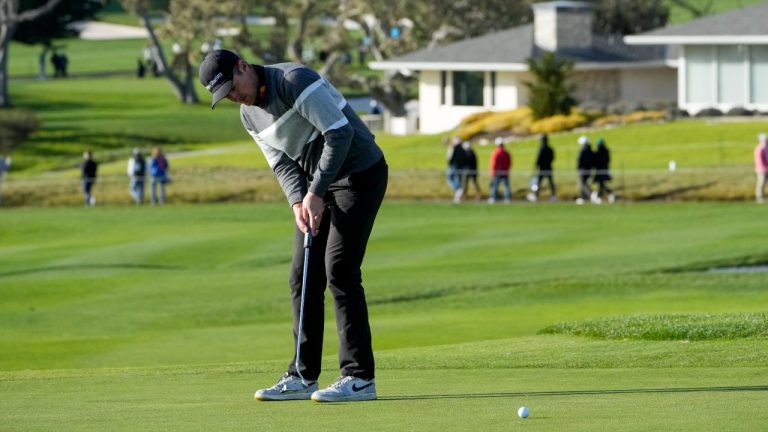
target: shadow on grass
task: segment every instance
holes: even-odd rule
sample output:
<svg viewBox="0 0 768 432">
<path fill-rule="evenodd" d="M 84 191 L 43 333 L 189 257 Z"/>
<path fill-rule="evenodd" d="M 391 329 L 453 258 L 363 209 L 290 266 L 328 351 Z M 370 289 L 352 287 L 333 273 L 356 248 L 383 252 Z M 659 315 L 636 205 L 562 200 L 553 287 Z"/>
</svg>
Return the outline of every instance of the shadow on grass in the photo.
<svg viewBox="0 0 768 432">
<path fill-rule="evenodd" d="M 147 270 L 183 270 L 185 267 L 177 266 L 158 265 L 146 264 L 75 264 L 71 265 L 65 265 L 42 267 L 17 270 L 5 272 L 0 272 L 0 278 L 46 272 L 65 271 L 78 270 L 76 271 L 89 270 L 114 269 L 127 269 L 134 270 L 138 269 Z"/>
<path fill-rule="evenodd" d="M 378 400 L 383 401 L 421 400 L 454 399 L 495 398 L 528 397 L 565 396 L 598 395 L 635 394 L 675 393 L 740 392 L 768 392 L 768 385 L 763 386 L 733 386 L 711 387 L 668 388 L 593 390 L 553 391 L 531 392 L 500 392 L 478 393 L 450 394 L 418 395 L 400 395 L 379 397 Z"/>
<path fill-rule="evenodd" d="M 661 200 L 668 199 L 672 198 L 677 195 L 689 192 L 692 192 L 705 189 L 715 185 L 719 182 L 716 181 L 712 181 L 688 186 L 679 187 L 646 195 L 639 198 L 641 200 Z"/>
</svg>

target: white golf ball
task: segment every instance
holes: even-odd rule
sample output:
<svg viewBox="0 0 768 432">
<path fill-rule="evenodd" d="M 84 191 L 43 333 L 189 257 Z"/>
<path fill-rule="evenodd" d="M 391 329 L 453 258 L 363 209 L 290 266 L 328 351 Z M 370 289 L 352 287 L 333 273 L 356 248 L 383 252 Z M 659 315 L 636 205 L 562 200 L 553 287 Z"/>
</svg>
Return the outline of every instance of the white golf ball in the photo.
<svg viewBox="0 0 768 432">
<path fill-rule="evenodd" d="M 529 410 L 527 407 L 523 406 L 518 409 L 517 413 L 520 418 L 527 418 L 529 415 Z"/>
</svg>

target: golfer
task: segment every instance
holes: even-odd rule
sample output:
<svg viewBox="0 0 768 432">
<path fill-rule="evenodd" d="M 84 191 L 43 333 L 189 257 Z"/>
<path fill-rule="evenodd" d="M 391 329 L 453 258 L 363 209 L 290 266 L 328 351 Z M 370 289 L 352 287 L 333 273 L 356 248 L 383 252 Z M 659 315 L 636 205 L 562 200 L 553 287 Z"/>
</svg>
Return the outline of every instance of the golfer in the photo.
<svg viewBox="0 0 768 432">
<path fill-rule="evenodd" d="M 301 64 L 254 65 L 246 62 L 231 51 L 216 50 L 209 53 L 200 65 L 200 81 L 212 94 L 212 108 L 224 97 L 241 105 L 240 116 L 243 125 L 259 146 L 283 190 L 293 211 L 296 225 L 293 256 L 289 281 L 292 293 L 294 342 L 301 345 L 301 358 L 290 362 L 286 373 L 274 386 L 256 391 L 255 398 L 259 400 L 284 400 L 307 399 L 332 402 L 376 399 L 374 361 L 367 307 L 361 274 L 361 265 L 375 218 L 386 191 L 389 168 L 373 136 L 338 91 L 318 73 Z M 324 316 L 324 292 L 327 284 L 333 294 L 339 342 L 339 359 L 341 376 L 327 388 L 318 391 L 317 380 L 321 371 Z M 314 235 L 309 257 L 302 339 L 297 341 L 304 255 L 304 234 L 309 231 Z M 299 364 L 302 380 L 298 375 L 295 364 Z"/>
</svg>

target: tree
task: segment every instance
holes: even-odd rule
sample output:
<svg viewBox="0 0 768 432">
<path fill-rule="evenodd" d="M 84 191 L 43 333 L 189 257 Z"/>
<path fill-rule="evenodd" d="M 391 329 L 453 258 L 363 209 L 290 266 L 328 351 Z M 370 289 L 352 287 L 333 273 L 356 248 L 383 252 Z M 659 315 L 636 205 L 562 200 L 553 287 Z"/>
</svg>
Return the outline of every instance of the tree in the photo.
<svg viewBox="0 0 768 432">
<path fill-rule="evenodd" d="M 626 35 L 638 33 L 664 26 L 669 18 L 669 10 L 662 0 L 597 0 L 595 6 L 595 17 L 593 29 L 597 34 L 616 35 Z"/>
<path fill-rule="evenodd" d="M 41 44 L 43 48 L 39 58 L 39 75 L 42 80 L 46 77 L 45 69 L 47 55 L 55 39 L 77 36 L 79 32 L 70 23 L 90 19 L 101 10 L 104 4 L 102 0 L 84 0 L 78 1 L 59 2 L 51 12 L 40 16 L 33 21 L 27 21 L 19 24 L 14 35 L 13 40 L 30 45 Z M 42 4 L 42 0 L 27 0 L 26 3 Z"/>
<path fill-rule="evenodd" d="M 569 77 L 573 69 L 573 62 L 559 59 L 553 52 L 545 52 L 541 57 L 526 59 L 530 72 L 534 77 L 534 81 L 524 83 L 529 90 L 529 106 L 535 119 L 547 117 L 557 114 L 568 114 L 577 101 L 570 95 L 574 87 L 568 83 Z"/>
<path fill-rule="evenodd" d="M 227 25 L 234 12 L 240 10 L 239 2 L 235 0 L 121 0 L 124 8 L 137 15 L 148 33 L 152 47 L 153 59 L 159 71 L 169 83 L 179 101 L 188 104 L 198 103 L 196 88 L 197 69 L 193 66 L 203 54 L 197 48 L 204 43 L 216 39 L 216 32 Z M 151 6 L 161 11 L 165 19 L 165 25 L 156 31 L 151 18 Z M 166 57 L 160 37 L 172 39 L 175 47 L 170 63 Z"/>
<path fill-rule="evenodd" d="M 308 38 L 323 34 L 325 27 L 323 21 L 326 17 L 335 15 L 338 11 L 338 4 L 345 0 L 252 0 L 242 3 L 243 7 L 240 12 L 239 23 L 239 33 L 234 42 L 238 47 L 247 49 L 266 63 L 275 63 L 287 61 L 298 62 L 304 62 L 303 53 L 305 44 Z M 265 15 L 273 18 L 275 22 L 271 29 L 268 39 L 257 37 L 251 34 L 248 23 L 248 13 L 252 7 L 262 8 Z"/>
<path fill-rule="evenodd" d="M 19 0 L 0 0 L 0 107 L 6 107 L 10 106 L 10 100 L 7 89 L 7 82 L 8 78 L 7 73 L 9 43 L 13 37 L 16 30 L 21 23 L 29 22 L 34 20 L 49 12 L 58 5 L 61 0 L 47 0 L 41 5 L 31 8 L 26 0 L 23 6 Z"/>
<path fill-rule="evenodd" d="M 530 1 L 488 0 L 392 0 L 385 2 L 372 2 L 364 0 L 345 0 L 339 2 L 339 9 L 345 11 L 336 15 L 356 22 L 364 34 L 363 51 L 378 62 L 424 48 L 431 48 L 443 43 L 474 36 L 528 22 L 531 18 Z M 405 104 L 413 90 L 415 81 L 408 71 L 385 71 L 382 77 L 341 71 L 334 68 L 327 68 L 329 75 L 333 76 L 335 81 L 358 85 L 367 90 L 395 116 L 405 115 Z M 335 45 L 339 47 L 356 47 L 362 42 L 353 40 L 350 32 L 346 32 L 347 43 Z"/>
</svg>

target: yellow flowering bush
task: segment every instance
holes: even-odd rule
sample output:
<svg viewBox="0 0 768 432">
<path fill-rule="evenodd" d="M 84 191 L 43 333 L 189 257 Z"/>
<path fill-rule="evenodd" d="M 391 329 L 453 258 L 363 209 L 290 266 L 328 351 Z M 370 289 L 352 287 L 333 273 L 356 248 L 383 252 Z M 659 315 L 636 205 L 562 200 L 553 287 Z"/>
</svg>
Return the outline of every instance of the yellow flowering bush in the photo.
<svg viewBox="0 0 768 432">
<path fill-rule="evenodd" d="M 530 128 L 530 132 L 535 133 L 552 133 L 576 128 L 587 123 L 588 121 L 587 117 L 577 109 L 573 109 L 569 115 L 557 115 L 541 119 L 533 122 Z"/>
</svg>

